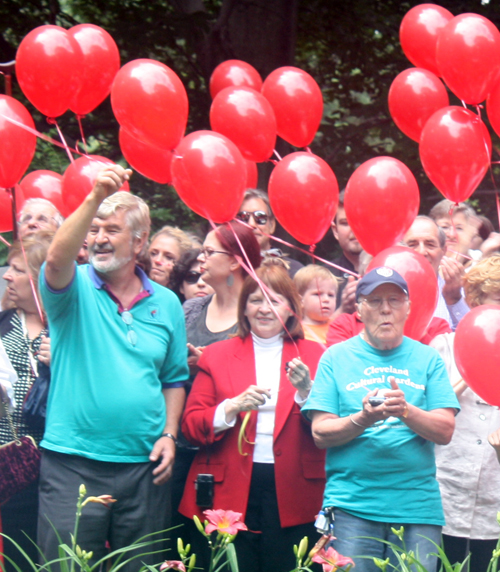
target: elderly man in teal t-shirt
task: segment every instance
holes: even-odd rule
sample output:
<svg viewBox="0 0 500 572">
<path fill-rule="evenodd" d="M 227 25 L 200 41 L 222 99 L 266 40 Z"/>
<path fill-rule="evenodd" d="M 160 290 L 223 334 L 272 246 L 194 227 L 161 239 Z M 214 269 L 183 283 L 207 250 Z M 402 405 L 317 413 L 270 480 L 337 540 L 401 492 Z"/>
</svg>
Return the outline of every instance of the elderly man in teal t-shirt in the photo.
<svg viewBox="0 0 500 572">
<path fill-rule="evenodd" d="M 168 484 L 174 462 L 177 431 L 185 397 L 184 383 L 188 376 L 184 316 L 179 302 L 172 292 L 149 280 L 136 261 L 146 248 L 150 225 L 149 210 L 144 201 L 126 192 L 117 192 L 132 172 L 112 165 L 100 171 L 92 191 L 56 233 L 40 278 L 40 290 L 49 321 L 52 343 L 52 376 L 41 464 L 38 543 L 47 559 L 57 558 L 59 541 L 53 527 L 68 544 L 74 527 L 76 499 L 80 483 L 85 484 L 89 495 L 111 494 L 118 501 L 110 508 L 100 505 L 86 505 L 79 528 L 78 544 L 88 552 L 93 551 L 93 562 L 107 554 L 106 542 L 114 550 L 128 545 L 145 535 L 163 530 L 168 526 L 169 489 Z M 87 237 L 91 265 L 76 266 L 75 259 Z M 141 556 L 141 562 L 152 564 L 158 560 L 158 555 Z M 137 571 L 138 560 L 122 567 L 125 572 Z"/>
<path fill-rule="evenodd" d="M 361 556 L 389 558 L 396 568 L 399 563 L 388 545 L 373 538 L 402 544 L 391 529 L 404 525 L 404 539 L 407 550 L 413 550 L 427 570 L 434 570 L 436 565 L 436 547 L 431 541 L 439 543 L 444 518 L 438 484 L 435 477 L 434 443 L 445 444 L 450 441 L 454 428 L 454 414 L 460 407 L 449 382 L 444 364 L 436 351 L 404 336 L 403 331 L 410 309 L 407 282 L 395 271 L 385 266 L 368 272 L 358 283 L 356 291 L 356 310 L 365 327 L 360 335 L 329 348 L 321 358 L 311 395 L 302 410 L 312 419 L 312 430 L 317 447 L 327 448 L 326 467 L 327 482 L 323 507 L 333 507 L 335 541 L 332 546 L 340 553 L 354 558 L 358 572 L 374 572 L 378 570 L 372 559 L 356 558 Z"/>
</svg>

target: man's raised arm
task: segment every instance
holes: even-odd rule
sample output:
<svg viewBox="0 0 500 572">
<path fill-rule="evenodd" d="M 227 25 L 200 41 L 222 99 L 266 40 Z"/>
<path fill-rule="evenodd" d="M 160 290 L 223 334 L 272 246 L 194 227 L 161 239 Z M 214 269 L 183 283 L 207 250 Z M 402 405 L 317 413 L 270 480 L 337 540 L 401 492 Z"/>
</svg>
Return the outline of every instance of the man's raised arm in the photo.
<svg viewBox="0 0 500 572">
<path fill-rule="evenodd" d="M 120 189 L 124 182 L 129 179 L 132 173 L 130 169 L 124 169 L 118 165 L 110 165 L 100 171 L 92 190 L 75 212 L 70 215 L 58 230 L 48 252 L 45 269 L 45 277 L 48 284 L 53 290 L 61 290 L 70 284 L 73 277 L 76 257 L 86 237 L 93 219 L 102 201 Z"/>
</svg>

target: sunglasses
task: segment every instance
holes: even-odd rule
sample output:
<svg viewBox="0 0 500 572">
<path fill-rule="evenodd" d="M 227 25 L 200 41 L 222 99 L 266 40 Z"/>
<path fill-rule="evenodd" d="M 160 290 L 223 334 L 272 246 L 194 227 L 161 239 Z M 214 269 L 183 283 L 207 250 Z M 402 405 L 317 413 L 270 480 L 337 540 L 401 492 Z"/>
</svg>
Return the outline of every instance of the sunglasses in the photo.
<svg viewBox="0 0 500 572">
<path fill-rule="evenodd" d="M 185 282 L 192 285 L 197 283 L 201 276 L 201 273 L 196 271 L 189 271 L 184 278 L 184 282 Z"/>
<path fill-rule="evenodd" d="M 122 321 L 127 325 L 127 339 L 132 346 L 136 346 L 138 338 L 137 337 L 137 333 L 133 330 L 132 326 L 133 322 L 133 316 L 130 311 L 125 310 L 121 314 Z"/>
<path fill-rule="evenodd" d="M 268 222 L 269 216 L 266 212 L 262 211 L 256 211 L 252 212 L 246 211 L 240 211 L 235 217 L 243 222 L 248 223 L 248 222 L 252 216 L 257 225 L 264 225 Z"/>
</svg>

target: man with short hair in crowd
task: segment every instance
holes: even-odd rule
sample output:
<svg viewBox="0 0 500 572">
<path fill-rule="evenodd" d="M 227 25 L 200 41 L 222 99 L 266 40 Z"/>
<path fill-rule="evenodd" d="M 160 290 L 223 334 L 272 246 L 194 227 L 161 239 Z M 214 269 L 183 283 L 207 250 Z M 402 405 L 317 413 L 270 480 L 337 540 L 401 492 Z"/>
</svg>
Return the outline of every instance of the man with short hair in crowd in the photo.
<svg viewBox="0 0 500 572">
<path fill-rule="evenodd" d="M 344 205 L 345 189 L 339 193 L 339 203 L 335 217 L 331 224 L 332 232 L 342 251 L 341 255 L 331 262 L 351 272 L 358 273 L 360 264 L 360 256 L 363 250 L 360 244 L 350 226 L 345 213 Z M 340 279 L 339 289 L 337 295 L 337 309 L 336 316 L 342 313 L 353 313 L 355 308 L 355 294 L 357 282 L 355 276 L 344 271 L 333 267 L 329 267 L 332 273 Z"/>
<path fill-rule="evenodd" d="M 445 256 L 446 248 L 446 237 L 444 232 L 432 218 L 421 215 L 416 217 L 410 228 L 404 236 L 404 243 L 410 248 L 421 254 L 428 260 L 437 276 L 439 291 L 439 297 L 434 316 L 445 319 L 449 324 L 452 330 L 456 329 L 461 319 L 468 313 L 469 309 L 463 296 L 462 281 L 465 271 L 463 265 L 454 258 Z"/>
<path fill-rule="evenodd" d="M 109 494 L 118 500 L 109 508 L 96 503 L 84 507 L 78 531 L 78 544 L 93 554 L 92 563 L 108 554 L 107 541 L 112 550 L 123 548 L 144 536 L 167 528 L 169 508 L 169 480 L 174 462 L 177 432 L 185 397 L 184 382 L 188 377 L 184 316 L 176 294 L 150 280 L 136 264 L 138 257 L 147 247 L 150 224 L 149 210 L 144 201 L 128 192 L 116 192 L 132 173 L 115 164 L 101 171 L 90 194 L 56 233 L 40 277 L 40 290 L 49 321 L 52 340 L 52 373 L 40 475 L 39 546 L 47 559 L 58 558 L 58 530 L 63 542 L 69 543 L 75 520 L 75 504 L 80 484 L 84 483 L 90 496 Z M 75 260 L 87 236 L 91 265 L 76 265 Z M 135 572 L 139 565 L 136 560 L 121 567 L 124 572 Z M 141 563 L 154 564 L 158 555 L 141 556 Z"/>
<path fill-rule="evenodd" d="M 427 571 L 436 570 L 435 543 L 439 545 L 444 518 L 439 488 L 435 475 L 434 443 L 447 444 L 451 439 L 454 428 L 454 414 L 459 405 L 448 379 L 444 363 L 436 351 L 403 335 L 404 326 L 410 312 L 410 303 L 407 283 L 397 272 L 387 267 L 380 267 L 369 272 L 358 282 L 356 290 L 356 311 L 365 327 L 358 336 L 328 348 L 320 361 L 310 396 L 302 411 L 308 414 L 312 421 L 313 437 L 318 447 L 327 449 L 326 466 L 327 481 L 323 506 L 335 519 L 333 547 L 340 553 L 354 558 L 357 572 L 376 572 L 378 568 L 370 557 L 389 558 L 391 567 L 398 568 L 398 560 L 386 542 L 393 542 L 401 547 L 403 537 L 407 551 L 412 550 Z M 404 526 L 399 535 L 394 530 Z"/>
<path fill-rule="evenodd" d="M 295 274 L 303 265 L 278 248 L 271 248 L 270 239 L 268 235 L 272 235 L 276 227 L 276 220 L 272 211 L 267 193 L 258 189 L 246 189 L 243 201 L 239 211 L 235 217 L 251 226 L 261 249 L 262 256 L 278 257 L 285 261 L 288 267 L 288 271 L 291 278 L 293 278 Z"/>
</svg>

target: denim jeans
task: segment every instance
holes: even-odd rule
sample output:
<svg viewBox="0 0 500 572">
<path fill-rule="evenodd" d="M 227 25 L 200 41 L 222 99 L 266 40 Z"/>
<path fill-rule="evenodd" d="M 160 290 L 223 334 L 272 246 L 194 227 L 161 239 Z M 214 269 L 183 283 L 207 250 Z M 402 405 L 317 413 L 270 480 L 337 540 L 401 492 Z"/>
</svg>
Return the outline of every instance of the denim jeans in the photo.
<svg viewBox="0 0 500 572">
<path fill-rule="evenodd" d="M 384 560 L 389 557 L 391 565 L 398 567 L 398 562 L 397 558 L 389 546 L 380 540 L 393 543 L 399 546 L 403 546 L 398 537 L 391 531 L 391 527 L 398 530 L 404 525 L 404 542 L 407 551 L 413 550 L 417 560 L 424 565 L 427 570 L 432 571 L 436 569 L 437 557 L 430 554 L 437 553 L 437 548 L 431 541 L 439 545 L 441 541 L 441 527 L 436 525 L 393 523 L 376 522 L 356 517 L 339 509 L 334 509 L 335 526 L 333 546 L 340 554 L 353 558 L 356 566 L 355 572 L 377 572 L 381 570 L 373 563 L 373 556 Z M 388 570 L 393 570 L 389 565 Z"/>
</svg>

